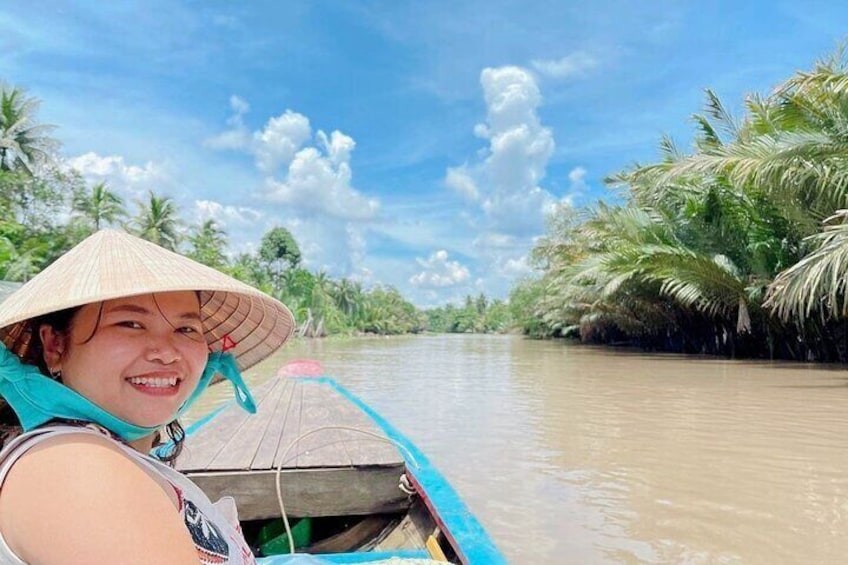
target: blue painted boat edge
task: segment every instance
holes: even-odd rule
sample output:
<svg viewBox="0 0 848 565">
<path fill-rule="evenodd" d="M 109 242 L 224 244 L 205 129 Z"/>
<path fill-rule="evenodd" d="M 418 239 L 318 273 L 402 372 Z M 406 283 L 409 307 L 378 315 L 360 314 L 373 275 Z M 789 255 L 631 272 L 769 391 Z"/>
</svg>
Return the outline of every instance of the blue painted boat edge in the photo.
<svg viewBox="0 0 848 565">
<path fill-rule="evenodd" d="M 455 540 L 464 563 L 495 565 L 507 562 L 479 522 L 467 508 L 459 496 L 437 469 L 415 445 L 368 405 L 333 379 L 333 377 L 296 377 L 304 381 L 323 384 L 331 387 L 345 397 L 369 416 L 376 424 L 380 426 L 388 438 L 402 445 L 408 452 L 401 451 L 407 461 L 407 466 L 421 485 L 443 522 L 448 532 Z M 413 460 L 409 458 L 410 453 Z"/>
</svg>

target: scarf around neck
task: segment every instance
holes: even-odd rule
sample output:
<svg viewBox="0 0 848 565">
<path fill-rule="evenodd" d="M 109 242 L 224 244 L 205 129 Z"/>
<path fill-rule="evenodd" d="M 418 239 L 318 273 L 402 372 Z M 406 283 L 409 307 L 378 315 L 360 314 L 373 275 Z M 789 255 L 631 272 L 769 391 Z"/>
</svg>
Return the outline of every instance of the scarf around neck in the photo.
<svg viewBox="0 0 848 565">
<path fill-rule="evenodd" d="M 119 418 L 95 404 L 79 393 L 59 382 L 42 374 L 37 367 L 22 362 L 0 342 L 0 394 L 11 407 L 18 417 L 25 432 L 56 418 L 71 420 L 89 421 L 104 427 L 128 442 L 146 437 L 156 432 L 161 426 L 148 427 L 136 425 Z M 232 383 L 236 400 L 241 407 L 250 413 L 256 413 L 255 401 L 243 380 L 232 353 L 212 352 L 209 356 L 205 368 L 195 389 L 179 409 L 174 418 L 178 418 L 191 406 L 210 384 L 215 375 L 219 374 Z"/>
</svg>

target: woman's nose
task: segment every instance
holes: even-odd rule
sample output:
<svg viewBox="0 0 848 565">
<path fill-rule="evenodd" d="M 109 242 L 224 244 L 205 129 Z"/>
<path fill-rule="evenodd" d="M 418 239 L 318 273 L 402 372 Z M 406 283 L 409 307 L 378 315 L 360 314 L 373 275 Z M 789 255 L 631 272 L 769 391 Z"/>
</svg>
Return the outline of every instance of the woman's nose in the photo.
<svg viewBox="0 0 848 565">
<path fill-rule="evenodd" d="M 181 353 L 174 343 L 169 337 L 161 336 L 157 336 L 152 338 L 147 349 L 146 355 L 146 359 L 150 361 L 157 361 L 166 364 L 171 364 L 181 359 Z"/>
</svg>

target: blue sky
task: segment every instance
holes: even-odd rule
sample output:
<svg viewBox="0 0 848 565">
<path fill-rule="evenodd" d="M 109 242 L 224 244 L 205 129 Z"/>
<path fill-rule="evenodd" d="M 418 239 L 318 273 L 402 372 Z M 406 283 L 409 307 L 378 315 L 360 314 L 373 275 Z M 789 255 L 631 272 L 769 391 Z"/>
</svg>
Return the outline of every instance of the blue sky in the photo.
<svg viewBox="0 0 848 565">
<path fill-rule="evenodd" d="M 841 2 L 526 1 L 236 2 L 211 1 L 77 2 L 6 0 L 0 7 L 0 79 L 42 100 L 39 121 L 55 124 L 64 160 L 92 182 L 104 180 L 130 203 L 150 190 L 174 198 L 188 223 L 212 217 L 228 232 L 232 253 L 254 249 L 265 231 L 278 224 L 291 230 L 299 242 L 308 268 L 373 284 L 391 284 L 420 307 L 441 304 L 481 292 L 504 299 L 515 281 L 532 273 L 526 259 L 535 239 L 545 233 L 545 214 L 613 196 L 601 179 L 630 165 L 656 159 L 659 137 L 669 133 L 683 149 L 691 144 L 691 114 L 700 111 L 708 86 L 739 114 L 746 92 L 766 93 L 797 70 L 808 69 L 848 36 L 848 11 Z"/>
</svg>

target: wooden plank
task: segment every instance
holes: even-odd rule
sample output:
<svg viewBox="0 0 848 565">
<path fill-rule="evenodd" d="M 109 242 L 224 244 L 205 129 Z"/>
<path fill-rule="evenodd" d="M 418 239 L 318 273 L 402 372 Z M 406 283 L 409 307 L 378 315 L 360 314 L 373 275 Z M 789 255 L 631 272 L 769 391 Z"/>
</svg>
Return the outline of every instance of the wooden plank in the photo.
<svg viewBox="0 0 848 565">
<path fill-rule="evenodd" d="M 302 384 L 304 389 L 300 428 L 303 439 L 299 443 L 297 453 L 296 468 L 345 467 L 351 466 L 351 460 L 345 447 L 347 433 L 332 427 L 346 424 L 338 418 L 340 411 L 345 401 L 329 387 L 322 383 L 306 381 Z M 304 435 L 310 432 L 315 432 L 308 435 Z"/>
<path fill-rule="evenodd" d="M 287 411 L 287 416 L 284 427 L 281 433 L 277 451 L 274 458 L 272 469 L 276 469 L 282 462 L 283 468 L 294 468 L 296 464 L 298 445 L 293 443 L 297 440 L 300 434 L 300 427 L 302 407 L 303 383 L 300 379 L 290 379 L 290 385 L 292 388 L 289 407 Z"/>
<path fill-rule="evenodd" d="M 399 477 L 404 470 L 403 466 L 382 466 L 365 469 L 359 468 L 317 469 L 305 470 L 295 469 L 283 470 L 280 474 L 283 499 L 287 515 L 298 517 L 361 515 L 405 510 L 410 505 L 409 497 L 398 488 Z M 189 473 L 189 477 L 214 501 L 226 494 L 235 498 L 241 520 L 263 519 L 281 516 L 276 495 L 276 471 L 240 471 L 236 472 L 211 472 Z"/>
<path fill-rule="evenodd" d="M 183 452 L 178 459 L 176 468 L 182 472 L 201 470 L 205 470 L 209 464 L 225 446 L 226 439 L 237 433 L 240 428 L 252 415 L 234 403 L 219 414 L 186 439 Z M 268 392 L 274 383 L 266 383 L 253 391 L 254 398 L 258 403 Z"/>
<path fill-rule="evenodd" d="M 397 526 L 393 529 L 373 547 L 373 551 L 389 551 L 413 547 L 424 548 L 427 538 L 437 527 L 433 518 L 420 498 L 415 498 L 408 511 Z"/>
<path fill-rule="evenodd" d="M 280 379 L 272 379 L 270 390 L 257 401 L 257 412 L 248 418 L 239 428 L 236 433 L 229 437 L 224 446 L 205 468 L 209 470 L 224 470 L 249 469 L 259 446 L 267 430 L 270 425 L 285 385 Z"/>
<path fill-rule="evenodd" d="M 351 459 L 351 464 L 355 466 L 368 465 L 396 464 L 403 461 L 398 449 L 386 439 L 380 440 L 369 435 L 350 431 L 344 431 L 346 439 L 345 446 Z M 376 434 L 382 438 L 386 437 L 382 429 L 361 410 L 335 390 L 327 387 L 336 399 L 336 403 L 332 419 L 338 424 Z"/>
<path fill-rule="evenodd" d="M 189 438 L 176 468 L 184 471 L 258 469 L 275 469 L 279 464 L 285 450 L 289 449 L 284 468 L 316 468 L 400 464 L 403 459 L 397 448 L 387 441 L 354 431 L 333 429 L 324 430 L 302 437 L 304 433 L 326 426 L 342 426 L 375 434 L 385 437 L 381 429 L 363 412 L 335 389 L 321 382 L 281 377 L 274 377 L 256 389 L 255 396 L 258 407 L 257 415 L 250 415 L 236 405 L 229 407 Z"/>
<path fill-rule="evenodd" d="M 281 378 L 283 389 L 279 400 L 276 404 L 270 425 L 266 430 L 250 468 L 263 470 L 274 469 L 274 458 L 280 448 L 281 439 L 286 423 L 291 416 L 292 398 L 295 386 L 292 379 Z"/>
<path fill-rule="evenodd" d="M 395 517 L 384 514 L 379 514 L 366 517 L 339 533 L 328 538 L 321 539 L 305 548 L 304 551 L 312 554 L 339 553 L 360 551 L 377 537 L 394 522 L 399 520 Z"/>
</svg>

